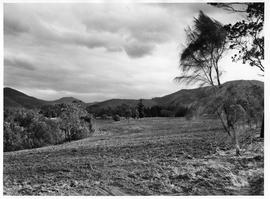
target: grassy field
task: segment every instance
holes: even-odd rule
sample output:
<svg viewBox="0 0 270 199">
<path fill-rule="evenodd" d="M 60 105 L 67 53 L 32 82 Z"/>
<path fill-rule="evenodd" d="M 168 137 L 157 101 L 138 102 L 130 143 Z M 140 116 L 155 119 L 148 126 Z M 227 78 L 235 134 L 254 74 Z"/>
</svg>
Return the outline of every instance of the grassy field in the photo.
<svg viewBox="0 0 270 199">
<path fill-rule="evenodd" d="M 35 149 L 4 153 L 4 195 L 11 195 L 225 195 L 263 195 L 264 166 L 263 141 L 258 138 L 258 130 L 246 133 L 242 138 L 242 156 L 235 157 L 228 136 L 222 130 L 220 123 L 215 120 L 195 120 L 189 121 L 179 118 L 144 118 L 144 119 L 114 122 L 110 121 L 95 121 L 96 131 L 92 137 L 86 139 L 55 146 L 51 146 Z"/>
</svg>

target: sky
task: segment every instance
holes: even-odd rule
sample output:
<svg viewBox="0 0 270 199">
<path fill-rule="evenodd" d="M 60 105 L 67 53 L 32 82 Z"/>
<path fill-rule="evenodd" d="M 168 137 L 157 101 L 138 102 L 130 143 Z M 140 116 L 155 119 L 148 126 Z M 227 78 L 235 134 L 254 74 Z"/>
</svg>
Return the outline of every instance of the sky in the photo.
<svg viewBox="0 0 270 199">
<path fill-rule="evenodd" d="M 179 54 L 186 43 L 186 36 L 185 29 L 193 24 L 194 18 L 198 16 L 200 10 L 209 16 L 224 24 L 233 23 L 242 18 L 240 15 L 222 10 L 206 4 L 198 3 L 189 4 L 185 3 L 172 3 L 164 4 L 158 3 L 144 4 L 140 3 L 134 4 L 130 3 L 114 4 L 85 3 L 34 4 L 4 3 L 4 86 L 14 88 L 32 96 L 46 100 L 53 100 L 63 97 L 71 96 L 87 102 L 101 101 L 113 98 L 134 99 L 160 97 L 177 91 L 181 89 L 194 88 L 199 85 L 186 85 L 175 82 L 174 77 L 182 75 L 179 69 Z M 263 77 L 259 75 L 260 71 L 256 68 L 231 61 L 231 55 L 229 51 L 219 64 L 224 72 L 221 81 L 223 82 L 240 79 L 254 79 L 263 81 Z"/>
</svg>

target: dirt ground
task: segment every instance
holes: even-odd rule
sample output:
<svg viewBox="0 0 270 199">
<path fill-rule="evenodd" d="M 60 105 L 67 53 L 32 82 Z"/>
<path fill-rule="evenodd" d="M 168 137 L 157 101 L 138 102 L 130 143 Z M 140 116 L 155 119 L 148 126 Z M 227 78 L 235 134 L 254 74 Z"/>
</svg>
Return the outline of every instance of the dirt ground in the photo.
<svg viewBox="0 0 270 199">
<path fill-rule="evenodd" d="M 242 155 L 238 157 L 235 156 L 228 137 L 223 131 L 219 122 L 215 120 L 195 120 L 189 121 L 179 118 L 145 118 L 137 120 L 125 120 L 116 122 L 110 121 L 95 121 L 96 131 L 92 137 L 86 139 L 63 144 L 35 149 L 4 153 L 4 195 L 263 195 L 264 189 L 264 157 L 263 140 L 258 137 L 259 129 L 244 133 L 241 139 Z"/>
</svg>

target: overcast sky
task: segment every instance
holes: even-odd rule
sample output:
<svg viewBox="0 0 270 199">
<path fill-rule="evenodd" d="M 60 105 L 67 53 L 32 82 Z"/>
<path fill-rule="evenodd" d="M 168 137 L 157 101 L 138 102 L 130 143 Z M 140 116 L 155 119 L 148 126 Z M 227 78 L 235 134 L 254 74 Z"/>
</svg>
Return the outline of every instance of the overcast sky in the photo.
<svg viewBox="0 0 270 199">
<path fill-rule="evenodd" d="M 186 88 L 196 87 L 196 85 L 190 86 L 180 85 L 173 81 L 174 77 L 181 75 L 178 65 L 179 55 L 186 40 L 184 29 L 193 22 L 194 18 L 198 16 L 199 10 L 225 24 L 235 22 L 240 16 L 203 4 L 104 4 L 65 4 L 4 4 L 4 86 L 12 87 L 32 96 L 47 100 L 52 100 L 66 96 L 73 96 L 86 102 L 99 101 L 114 98 L 126 98 L 130 99 L 149 98 L 161 96 Z M 254 79 L 263 80 L 258 69 L 236 63 L 232 63 L 229 55 L 221 61 L 221 66 L 224 71 L 222 82 L 238 79 Z"/>
</svg>

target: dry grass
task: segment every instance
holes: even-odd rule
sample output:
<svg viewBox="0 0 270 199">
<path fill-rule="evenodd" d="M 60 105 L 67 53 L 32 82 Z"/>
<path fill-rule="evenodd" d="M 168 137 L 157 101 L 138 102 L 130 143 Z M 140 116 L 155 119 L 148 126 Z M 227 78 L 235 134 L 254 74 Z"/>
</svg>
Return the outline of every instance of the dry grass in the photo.
<svg viewBox="0 0 270 199">
<path fill-rule="evenodd" d="M 93 137 L 56 146 L 52 146 L 36 149 L 4 153 L 4 195 L 11 195 L 232 195 L 263 195 L 263 141 L 256 137 L 256 131 L 246 133 L 243 137 L 243 153 L 241 157 L 235 157 L 227 136 L 222 130 L 218 121 L 212 120 L 205 120 L 187 121 L 177 118 L 145 118 L 145 119 L 115 122 L 109 121 L 97 121 L 95 126 L 98 130 Z"/>
</svg>

